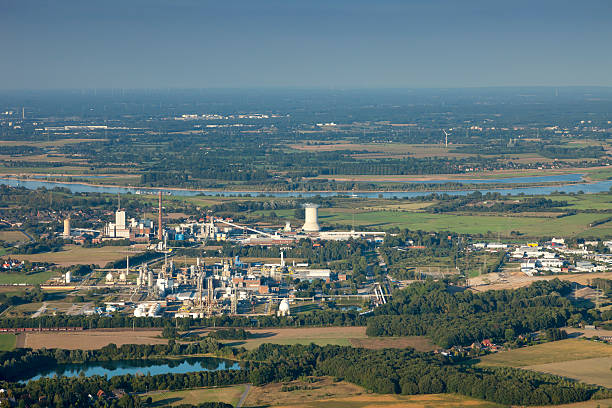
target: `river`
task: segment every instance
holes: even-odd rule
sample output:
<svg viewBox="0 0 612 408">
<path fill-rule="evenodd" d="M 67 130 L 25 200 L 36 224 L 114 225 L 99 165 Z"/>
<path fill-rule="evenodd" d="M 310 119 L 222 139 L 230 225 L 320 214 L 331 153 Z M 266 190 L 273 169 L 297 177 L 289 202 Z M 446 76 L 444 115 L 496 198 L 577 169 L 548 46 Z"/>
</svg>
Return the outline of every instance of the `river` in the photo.
<svg viewBox="0 0 612 408">
<path fill-rule="evenodd" d="M 334 191 L 316 192 L 285 191 L 279 192 L 236 191 L 216 190 L 194 190 L 167 188 L 160 189 L 129 187 L 92 185 L 85 183 L 75 183 L 35 180 L 23 180 L 8 178 L 0 178 L 0 184 L 36 189 L 43 187 L 49 189 L 57 187 L 65 188 L 75 193 L 89 192 L 93 193 L 130 194 L 142 193 L 147 194 L 156 194 L 160 191 L 165 194 L 180 196 L 223 196 L 227 197 L 249 195 L 254 196 L 263 195 L 275 197 L 302 197 L 306 198 L 317 196 L 328 197 L 349 195 L 354 197 L 371 198 L 379 197 L 388 198 L 418 197 L 434 193 L 446 193 L 450 195 L 465 195 L 472 192 L 479 191 L 483 194 L 489 192 L 497 192 L 504 195 L 546 195 L 557 192 L 574 193 L 581 191 L 585 193 L 595 193 L 609 191 L 612 186 L 612 180 L 589 183 L 578 183 L 574 182 L 580 179 L 580 175 L 568 175 L 518 177 L 507 179 L 478 179 L 464 180 L 460 179 L 431 181 L 431 183 L 443 182 L 454 182 L 468 184 L 495 183 L 502 183 L 506 180 L 511 183 L 573 182 L 573 184 L 562 184 L 551 186 L 542 186 L 490 189 L 468 188 L 461 190 L 453 190 L 435 189 L 427 191 L 373 191 L 351 192 Z M 414 181 L 414 183 L 426 183 L 422 181 Z"/>
</svg>

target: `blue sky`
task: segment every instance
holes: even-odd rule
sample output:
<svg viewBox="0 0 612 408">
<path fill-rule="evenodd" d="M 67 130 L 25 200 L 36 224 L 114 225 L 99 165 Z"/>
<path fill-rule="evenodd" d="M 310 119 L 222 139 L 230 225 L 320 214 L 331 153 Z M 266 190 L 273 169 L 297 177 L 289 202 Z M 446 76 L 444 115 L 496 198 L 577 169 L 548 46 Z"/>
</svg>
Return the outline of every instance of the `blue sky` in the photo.
<svg viewBox="0 0 612 408">
<path fill-rule="evenodd" d="M 299 87 L 347 88 L 434 87 L 612 85 L 612 23 L 612 3 L 608 0 L 556 1 L 396 0 L 306 0 L 262 1 L 152 0 L 63 1 L 0 0 L 0 89 L 120 88 Z"/>
</svg>

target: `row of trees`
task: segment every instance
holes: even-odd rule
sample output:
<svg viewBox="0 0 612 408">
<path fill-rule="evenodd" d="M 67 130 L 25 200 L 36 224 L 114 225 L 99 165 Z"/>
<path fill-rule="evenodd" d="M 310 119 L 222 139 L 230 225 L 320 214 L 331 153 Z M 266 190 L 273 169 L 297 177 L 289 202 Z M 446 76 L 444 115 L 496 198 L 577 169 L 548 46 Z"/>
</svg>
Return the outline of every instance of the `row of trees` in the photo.
<svg viewBox="0 0 612 408">
<path fill-rule="evenodd" d="M 346 326 L 365 325 L 366 317 L 360 316 L 358 312 L 350 311 L 344 312 L 329 310 L 283 317 L 273 316 L 241 317 L 224 315 L 198 319 L 184 318 L 178 319 L 143 317 L 137 317 L 126 315 L 119 315 L 110 317 L 102 316 L 69 316 L 65 315 L 43 316 L 36 318 L 24 318 L 20 317 L 0 319 L 0 327 L 9 328 L 46 328 L 69 327 L 80 327 L 84 329 L 136 327 L 141 328 L 163 328 L 167 326 L 176 324 L 180 330 L 186 330 L 195 327 L 285 327 L 322 326 Z"/>
</svg>

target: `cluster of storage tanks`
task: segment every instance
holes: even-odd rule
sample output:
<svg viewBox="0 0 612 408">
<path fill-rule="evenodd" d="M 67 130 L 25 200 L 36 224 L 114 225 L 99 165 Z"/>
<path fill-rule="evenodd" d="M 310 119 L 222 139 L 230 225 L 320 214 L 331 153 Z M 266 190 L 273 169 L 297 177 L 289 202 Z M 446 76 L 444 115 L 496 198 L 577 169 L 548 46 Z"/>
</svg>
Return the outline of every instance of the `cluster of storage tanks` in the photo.
<svg viewBox="0 0 612 408">
<path fill-rule="evenodd" d="M 162 307 L 157 303 L 140 303 L 134 311 L 134 317 L 155 317 L 159 316 L 160 311 Z"/>
</svg>

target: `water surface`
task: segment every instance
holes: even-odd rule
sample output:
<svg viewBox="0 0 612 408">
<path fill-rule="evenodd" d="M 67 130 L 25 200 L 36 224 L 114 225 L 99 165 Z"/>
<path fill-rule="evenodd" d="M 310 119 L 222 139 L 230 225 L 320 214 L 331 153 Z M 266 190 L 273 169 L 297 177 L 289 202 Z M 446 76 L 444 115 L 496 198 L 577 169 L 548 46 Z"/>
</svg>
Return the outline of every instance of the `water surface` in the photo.
<svg viewBox="0 0 612 408">
<path fill-rule="evenodd" d="M 148 194 L 156 194 L 160 191 L 165 194 L 169 194 L 181 196 L 218 196 L 231 197 L 247 195 L 255 196 L 262 195 L 274 197 L 301 197 L 305 198 L 319 196 L 324 197 L 345 196 L 350 195 L 355 197 L 372 198 L 378 197 L 389 198 L 418 197 L 428 195 L 432 193 L 445 193 L 451 195 L 465 195 L 477 191 L 485 194 L 489 192 L 497 192 L 504 195 L 548 195 L 556 192 L 573 193 L 581 192 L 589 193 L 608 192 L 612 186 L 612 180 L 601 181 L 592 183 L 580 183 L 546 186 L 488 189 L 467 188 L 460 190 L 452 190 L 436 189 L 425 191 L 388 191 L 354 192 L 338 191 L 316 192 L 298 192 L 294 191 L 274 192 L 207 190 L 192 190 L 165 188 L 161 189 L 106 186 L 91 185 L 83 183 L 71 183 L 36 180 L 21 180 L 6 178 L 0 178 L 0 183 L 14 187 L 19 186 L 31 189 L 45 188 L 50 189 L 58 187 L 67 189 L 74 193 L 88 193 L 133 194 L 137 192 Z M 527 183 L 526 179 L 552 182 L 562 176 L 540 176 L 538 177 L 520 177 L 522 183 Z M 475 181 L 493 183 L 498 179 L 482 180 L 472 180 Z M 440 180 L 440 182 L 465 182 L 465 180 Z"/>
<path fill-rule="evenodd" d="M 241 370 L 239 363 L 233 361 L 210 357 L 199 357 L 197 358 L 189 358 L 177 360 L 128 360 L 96 362 L 77 364 L 64 364 L 49 368 L 39 370 L 36 374 L 22 380 L 21 382 L 26 382 L 36 380 L 45 377 L 52 377 L 56 376 L 73 377 L 84 375 L 85 377 L 89 377 L 97 375 L 110 377 L 129 374 L 136 375 L 153 375 L 171 373 L 175 374 L 206 371 Z"/>
</svg>

